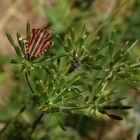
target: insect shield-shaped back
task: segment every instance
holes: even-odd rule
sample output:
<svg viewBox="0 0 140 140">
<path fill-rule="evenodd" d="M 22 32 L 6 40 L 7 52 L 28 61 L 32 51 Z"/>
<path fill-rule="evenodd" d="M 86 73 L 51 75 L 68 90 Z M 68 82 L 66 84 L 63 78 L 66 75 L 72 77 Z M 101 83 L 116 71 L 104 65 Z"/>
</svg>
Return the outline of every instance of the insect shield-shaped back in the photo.
<svg viewBox="0 0 140 140">
<path fill-rule="evenodd" d="M 36 58 L 42 55 L 49 50 L 50 47 L 52 42 L 52 38 L 47 29 L 43 28 L 39 28 L 41 29 L 32 29 L 32 30 L 29 34 L 26 39 L 25 46 L 26 44 L 26 54 L 30 57 L 34 57 Z"/>
</svg>

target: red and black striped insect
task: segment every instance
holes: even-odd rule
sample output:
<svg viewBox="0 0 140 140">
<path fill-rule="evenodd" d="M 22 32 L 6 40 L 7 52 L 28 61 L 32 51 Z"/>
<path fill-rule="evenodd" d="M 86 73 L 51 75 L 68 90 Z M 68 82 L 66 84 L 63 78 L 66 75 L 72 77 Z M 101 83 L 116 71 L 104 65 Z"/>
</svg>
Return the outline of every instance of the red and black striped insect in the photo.
<svg viewBox="0 0 140 140">
<path fill-rule="evenodd" d="M 30 57 L 36 57 L 36 58 L 42 55 L 49 50 L 50 47 L 52 42 L 52 38 L 51 36 L 46 28 L 42 28 L 40 29 L 32 29 L 32 30 L 29 34 L 25 40 L 26 50 L 26 54 Z"/>
</svg>

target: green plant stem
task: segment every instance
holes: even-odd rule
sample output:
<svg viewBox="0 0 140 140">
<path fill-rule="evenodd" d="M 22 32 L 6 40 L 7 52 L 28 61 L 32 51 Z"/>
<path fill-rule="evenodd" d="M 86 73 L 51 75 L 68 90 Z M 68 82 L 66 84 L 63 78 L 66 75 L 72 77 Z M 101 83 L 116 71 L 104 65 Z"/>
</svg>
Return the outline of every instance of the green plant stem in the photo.
<svg viewBox="0 0 140 140">
<path fill-rule="evenodd" d="M 33 133 L 38 125 L 45 114 L 46 113 L 42 112 L 33 123 L 31 130 L 28 135 L 27 138 L 30 139 Z"/>
<path fill-rule="evenodd" d="M 28 85 L 33 95 L 34 93 L 35 95 L 35 93 L 29 81 L 28 74 L 25 70 L 25 77 Z"/>
</svg>

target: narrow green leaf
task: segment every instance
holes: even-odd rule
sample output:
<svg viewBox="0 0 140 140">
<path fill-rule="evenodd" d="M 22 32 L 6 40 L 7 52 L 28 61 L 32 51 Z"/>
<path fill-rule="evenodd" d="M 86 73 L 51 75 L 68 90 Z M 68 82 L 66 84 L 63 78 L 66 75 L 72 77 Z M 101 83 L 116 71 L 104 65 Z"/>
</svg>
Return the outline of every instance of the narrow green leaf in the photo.
<svg viewBox="0 0 140 140">
<path fill-rule="evenodd" d="M 66 81 L 67 82 L 73 81 L 74 80 L 78 77 L 82 76 L 86 74 L 85 72 L 74 71 L 68 75 Z"/>
<path fill-rule="evenodd" d="M 128 77 L 127 79 L 132 81 L 136 81 L 134 82 L 139 81 L 140 81 L 140 76 L 139 75 L 138 76 Z"/>
<path fill-rule="evenodd" d="M 109 43 L 109 49 L 110 61 L 112 60 L 113 50 L 115 46 L 116 40 L 115 35 L 115 31 L 113 30 L 110 36 Z"/>
<path fill-rule="evenodd" d="M 110 35 L 110 39 L 113 45 L 114 43 L 115 45 L 116 39 L 116 32 L 117 31 L 113 30 Z"/>
<path fill-rule="evenodd" d="M 124 55 L 126 55 L 132 48 L 136 46 L 136 45 L 139 41 L 140 40 L 136 40 L 127 50 Z"/>
<path fill-rule="evenodd" d="M 86 48 L 91 49 L 91 53 L 94 54 L 95 54 L 109 45 L 109 42 L 105 43 L 106 44 L 102 46 L 97 48 L 91 48 L 94 47 L 95 43 L 96 45 L 97 40 L 93 40 L 89 45 L 89 46 Z"/>
<path fill-rule="evenodd" d="M 74 49 L 74 47 L 72 43 L 71 39 L 68 38 L 67 41 L 67 43 L 69 51 Z"/>
<path fill-rule="evenodd" d="M 127 81 L 124 82 L 131 88 L 135 88 L 134 89 L 138 90 L 138 83 L 134 81 L 129 82 Z"/>
<path fill-rule="evenodd" d="M 72 28 L 71 29 L 70 31 L 72 43 L 74 44 L 75 42 L 75 34 Z"/>
<path fill-rule="evenodd" d="M 79 45 L 77 45 L 81 48 L 84 44 L 87 37 L 86 33 L 85 29 L 86 31 L 85 26 L 85 24 L 82 30 L 79 42 Z"/>
<path fill-rule="evenodd" d="M 84 38 L 85 39 L 86 27 L 86 25 L 84 25 L 81 33 L 81 38 Z"/>
<path fill-rule="evenodd" d="M 21 57 L 21 53 L 19 48 L 14 41 L 12 37 L 9 33 L 6 33 L 6 35 L 9 41 L 14 48 L 18 56 Z"/>
<path fill-rule="evenodd" d="M 121 60 L 123 56 L 122 55 L 124 51 L 123 49 L 119 49 L 116 53 L 114 57 L 113 58 L 113 59 L 110 63 L 111 66 L 115 65 L 118 61 L 119 63 L 119 60 Z"/>
<path fill-rule="evenodd" d="M 20 51 L 19 47 L 15 47 L 16 54 L 20 57 L 22 56 Z"/>
<path fill-rule="evenodd" d="M 120 73 L 119 76 L 121 76 L 123 78 L 127 78 L 131 77 L 132 74 L 130 73 Z"/>
<path fill-rule="evenodd" d="M 101 55 L 97 55 L 95 59 L 95 61 L 105 58 L 105 56 Z"/>
<path fill-rule="evenodd" d="M 89 107 L 89 105 L 85 105 L 87 106 L 75 107 L 67 107 L 63 106 L 62 109 L 71 110 L 75 110 L 84 109 Z"/>
<path fill-rule="evenodd" d="M 17 37 L 18 43 L 20 47 L 22 53 L 25 54 L 25 48 L 23 40 L 21 39 L 21 35 L 18 31 L 17 33 Z"/>
<path fill-rule="evenodd" d="M 112 114 L 108 114 L 109 117 L 115 120 L 123 120 L 123 118 L 117 115 Z"/>
<path fill-rule="evenodd" d="M 117 120 L 123 120 L 123 118 L 117 115 L 107 113 L 105 110 L 101 109 L 98 110 L 98 111 L 103 114 L 105 114 L 111 118 Z"/>
<path fill-rule="evenodd" d="M 17 62 L 17 60 L 12 59 L 11 58 L 10 63 L 16 64 Z"/>
<path fill-rule="evenodd" d="M 130 65 L 131 68 L 139 68 L 140 67 L 140 63 L 138 63 Z"/>
<path fill-rule="evenodd" d="M 31 23 L 27 22 L 26 27 L 26 36 L 28 36 L 30 32 L 30 24 Z"/>
<path fill-rule="evenodd" d="M 14 48 L 17 47 L 17 46 L 12 37 L 9 33 L 6 33 L 6 35 L 10 43 Z"/>
<path fill-rule="evenodd" d="M 113 43 L 114 42 L 110 41 L 109 46 L 109 51 L 110 61 L 112 60 L 113 50 L 113 46 L 114 48 Z"/>
<path fill-rule="evenodd" d="M 79 45 L 79 49 L 83 48 L 81 47 L 84 46 L 85 40 L 84 38 L 80 38 L 79 43 L 78 47 Z"/>
<path fill-rule="evenodd" d="M 103 107 L 103 109 L 108 110 L 113 110 L 120 109 L 118 110 L 123 109 L 132 109 L 132 106 L 128 106 L 122 105 L 118 106 L 120 105 L 107 105 Z"/>
<path fill-rule="evenodd" d="M 58 124 L 62 130 L 66 131 L 67 130 L 64 124 L 61 120 L 58 120 Z"/>
<path fill-rule="evenodd" d="M 86 46 L 87 49 L 91 49 L 95 44 L 97 41 L 96 39 L 92 41 L 87 45 Z"/>
<path fill-rule="evenodd" d="M 68 101 L 67 102 L 72 100 L 76 100 L 83 95 L 75 93 L 76 94 L 78 95 L 71 95 L 70 97 L 66 97 L 61 101 L 66 101 L 64 102 Z"/>
<path fill-rule="evenodd" d="M 104 110 L 100 108 L 101 109 L 98 109 L 99 112 L 103 114 L 107 114 L 108 113 Z"/>
<path fill-rule="evenodd" d="M 37 63 L 45 61 L 46 63 L 46 61 L 50 61 L 63 57 L 67 55 L 66 53 L 60 53 L 62 54 L 58 54 L 52 57 L 48 58 L 45 56 L 41 57 L 43 58 L 35 59 L 33 62 Z"/>
</svg>

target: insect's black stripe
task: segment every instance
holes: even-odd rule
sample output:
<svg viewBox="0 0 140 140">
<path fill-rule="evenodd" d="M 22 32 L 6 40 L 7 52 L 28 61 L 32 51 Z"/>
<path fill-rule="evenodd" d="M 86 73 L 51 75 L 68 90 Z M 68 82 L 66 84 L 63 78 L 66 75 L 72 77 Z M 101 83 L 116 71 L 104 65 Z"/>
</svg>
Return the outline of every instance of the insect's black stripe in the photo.
<svg viewBox="0 0 140 140">
<path fill-rule="evenodd" d="M 33 55 L 37 56 L 41 53 L 42 53 L 48 50 L 48 46 L 49 46 L 51 42 L 50 37 L 49 37 L 43 41 L 38 51 L 35 51 L 37 52 Z"/>
<path fill-rule="evenodd" d="M 43 43 L 45 44 L 41 46 L 41 51 L 42 51 L 46 48 L 47 48 L 48 45 L 52 44 L 51 43 L 51 37 L 50 36 L 46 39 L 46 43 Z M 47 45 L 47 46 L 46 46 L 46 45 Z"/>
<path fill-rule="evenodd" d="M 41 52 L 42 50 L 43 49 L 45 44 L 49 41 L 50 41 L 51 37 L 50 39 L 49 33 L 47 38 L 46 36 L 46 38 L 42 43 L 40 49 Z"/>
<path fill-rule="evenodd" d="M 36 29 L 32 29 L 32 31 L 29 36 L 28 41 L 29 42 L 28 46 L 30 46 L 32 43 L 34 39 L 36 33 Z"/>
<path fill-rule="evenodd" d="M 42 52 L 47 52 L 45 51 L 49 50 L 51 43 L 51 41 L 47 41 L 43 48 L 42 47 Z"/>
<path fill-rule="evenodd" d="M 40 51 L 40 47 L 44 39 L 45 39 L 47 30 L 44 30 L 44 32 L 42 36 L 40 36 L 40 40 L 38 40 L 38 43 L 36 45 L 34 51 L 30 54 L 34 56 L 34 55 L 39 49 Z M 48 37 L 48 34 L 47 35 Z"/>
<path fill-rule="evenodd" d="M 38 41 L 40 37 L 40 35 L 43 31 L 45 29 L 40 29 L 42 30 L 38 31 L 34 38 L 33 42 L 32 43 L 29 47 L 30 49 L 29 50 L 30 55 L 31 54 L 35 48 Z"/>
<path fill-rule="evenodd" d="M 36 56 L 38 56 L 41 52 L 42 54 L 41 47 L 42 45 L 41 45 L 38 50 L 33 54 Z M 41 43 L 44 44 L 45 44 L 46 40 L 45 40 Z"/>
<path fill-rule="evenodd" d="M 41 31 L 41 29 L 34 29 L 34 30 L 33 34 L 30 35 L 32 35 L 30 39 L 32 39 L 29 44 L 28 46 L 30 51 L 31 51 L 32 44 L 35 42 L 35 38 L 37 37 L 37 34 L 38 36 Z"/>
<path fill-rule="evenodd" d="M 31 53 L 31 56 L 34 56 L 34 51 L 35 53 L 38 49 L 39 51 L 40 45 L 44 39 L 45 38 L 46 30 L 45 30 L 41 32 L 39 38 L 36 43 L 35 47 L 34 45 L 34 49 Z"/>
<path fill-rule="evenodd" d="M 33 33 L 33 40 L 30 45 L 31 46 L 37 39 L 37 38 L 42 31 L 42 29 L 35 29 L 36 30 L 34 35 Z"/>
</svg>

